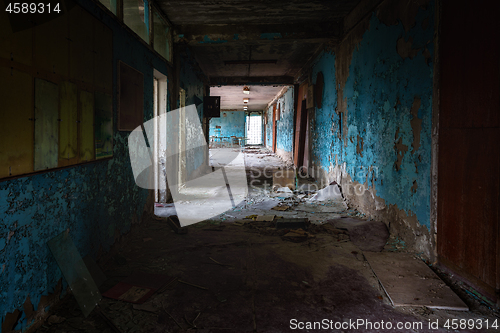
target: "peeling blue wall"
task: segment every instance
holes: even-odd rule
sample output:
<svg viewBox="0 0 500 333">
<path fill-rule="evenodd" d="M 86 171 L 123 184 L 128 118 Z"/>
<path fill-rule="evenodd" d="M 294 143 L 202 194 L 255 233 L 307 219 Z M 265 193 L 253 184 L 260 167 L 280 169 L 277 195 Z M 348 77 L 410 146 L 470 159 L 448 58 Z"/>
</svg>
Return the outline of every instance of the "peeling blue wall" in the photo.
<svg viewBox="0 0 500 333">
<path fill-rule="evenodd" d="M 318 75 L 321 71 L 323 75 L 324 85 L 321 104 L 321 108 L 316 107 L 311 136 L 311 150 L 312 160 L 315 167 L 319 167 L 328 173 L 330 165 L 335 165 L 335 156 L 339 156 L 341 152 L 339 117 L 336 111 L 337 105 L 337 97 L 335 67 L 335 56 L 333 52 L 323 51 L 313 63 L 312 72 L 313 83 L 316 84 Z"/>
<path fill-rule="evenodd" d="M 374 13 L 371 18 L 368 29 L 364 34 L 362 40 L 353 52 L 348 78 L 342 94 L 347 101 L 347 120 L 348 132 L 342 157 L 353 180 L 363 183 L 374 184 L 378 196 L 386 200 L 386 204 L 396 205 L 410 214 L 416 214 L 419 223 L 430 228 L 431 125 L 433 80 L 433 65 L 431 61 L 433 52 L 434 2 L 427 3 L 426 9 L 420 8 L 416 16 L 416 23 L 406 32 L 401 21 L 394 25 L 387 25 L 381 22 Z M 403 58 L 397 51 L 397 42 L 401 36 L 406 41 L 413 40 L 412 49 L 415 53 L 414 58 L 407 57 Z M 419 98 L 421 102 L 417 112 L 413 115 L 411 111 L 413 105 Z M 413 148 L 414 138 L 421 138 Z M 379 170 L 367 172 L 371 166 Z M 412 122 L 419 125 L 412 129 Z"/>
<path fill-rule="evenodd" d="M 280 106 L 281 113 L 280 114 L 280 118 L 277 122 L 277 148 L 283 151 L 291 154 L 293 150 L 294 130 L 294 91 L 293 87 L 290 87 L 283 96 L 279 98 L 277 102 Z"/>
<path fill-rule="evenodd" d="M 28 295 L 36 310 L 41 296 L 53 292 L 58 280 L 63 276 L 45 243 L 66 229 L 70 229 L 70 234 L 82 257 L 90 254 L 95 258 L 101 249 L 107 251 L 114 242 L 116 234 L 130 231 L 132 221 L 140 219 L 147 196 L 147 191 L 136 186 L 129 160 L 128 145 L 129 132 L 116 131 L 117 117 L 117 78 L 115 69 L 113 77 L 114 137 L 114 157 L 110 159 L 0 182 L 0 318 L 17 309 L 23 311 L 23 305 Z M 153 67 L 167 75 L 166 63 L 155 55 L 142 43 L 123 29 L 121 25 L 105 13 L 94 2 L 78 1 L 82 6 L 113 30 L 113 68 L 117 68 L 119 59 L 140 71 L 144 74 L 144 121 L 153 118 Z M 28 327 L 24 312 L 16 329 Z"/>
<path fill-rule="evenodd" d="M 245 111 L 221 111 L 221 117 L 217 118 L 212 118 L 210 121 L 210 136 L 216 136 L 216 126 L 221 126 L 221 132 L 220 136 L 227 137 L 235 136 L 240 137 L 245 137 Z M 226 117 L 223 115 L 226 114 Z"/>
</svg>

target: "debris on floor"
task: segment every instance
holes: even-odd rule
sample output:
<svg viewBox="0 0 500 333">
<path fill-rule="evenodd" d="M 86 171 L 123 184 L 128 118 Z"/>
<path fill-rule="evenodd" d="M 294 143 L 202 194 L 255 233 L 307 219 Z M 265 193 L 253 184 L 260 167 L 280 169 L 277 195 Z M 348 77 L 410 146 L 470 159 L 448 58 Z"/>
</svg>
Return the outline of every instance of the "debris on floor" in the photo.
<svg viewBox="0 0 500 333">
<path fill-rule="evenodd" d="M 383 250 L 389 237 L 389 232 L 387 227 L 383 222 L 377 221 L 368 221 L 351 218 L 338 218 L 338 219 L 329 220 L 335 228 L 347 230 L 351 240 L 355 245 L 363 251 L 379 252 Z"/>
<path fill-rule="evenodd" d="M 152 296 L 157 291 L 174 280 L 170 277 L 165 275 L 140 272 L 134 272 L 132 275 L 119 282 L 113 287 L 104 293 L 103 296 L 114 299 L 137 304 L 142 304 Z"/>
<path fill-rule="evenodd" d="M 439 303 L 449 298 L 440 294 L 448 287 L 440 280 L 435 280 L 424 268 L 429 269 L 421 260 L 412 259 L 411 266 L 422 265 L 426 273 L 410 273 L 399 260 L 375 256 L 397 255 L 405 248 L 392 236 L 387 243 L 388 230 L 384 223 L 364 220 L 361 212 L 346 206 L 345 200 L 336 192 L 342 190 L 335 182 L 321 190 L 314 179 L 296 177 L 298 188 L 292 189 L 285 184 L 276 187 L 280 192 L 273 191 L 273 179 L 276 171 L 289 169 L 287 165 L 264 148 L 246 147 L 247 181 L 254 181 L 244 202 L 220 215 L 190 226 L 188 235 L 180 236 L 173 232 L 164 216 L 132 227 L 132 231 L 99 263 L 108 278 L 102 289 L 111 289 L 121 283 L 155 291 L 143 300 L 139 289 L 127 294 L 131 287 L 113 298 L 102 299 L 97 310 L 85 318 L 72 296 L 50 314 L 55 316 L 36 332 L 43 333 L 59 333 L 79 330 L 88 333 L 106 332 L 143 333 L 178 332 L 288 332 L 292 313 L 299 313 L 302 320 L 314 322 L 328 318 L 345 320 L 363 318 L 369 321 L 428 323 L 430 319 L 439 319 L 441 328 L 447 318 L 461 318 L 466 313 L 475 319 L 480 318 L 476 313 L 439 310 Z M 138 278 L 150 281 L 149 274 L 164 276 L 158 284 L 142 283 L 126 278 L 143 271 Z M 170 204 L 158 204 L 154 211 L 164 209 L 164 214 L 169 216 Z M 21 313 L 11 315 L 8 325 L 15 326 Z M 414 304 L 410 311 L 395 304 Z M 125 300 L 138 300 L 143 304 L 130 303 Z M 385 252 L 367 252 L 381 250 L 385 244 Z M 432 303 L 424 301 L 428 294 Z M 403 289 L 397 284 L 404 280 Z M 263 172 L 270 167 L 274 172 Z M 393 280 L 384 281 L 386 275 Z M 439 328 L 432 332 L 445 332 Z M 388 292 L 387 298 L 381 283 Z M 118 299 L 124 294 L 126 299 Z M 421 287 L 430 282 L 430 286 Z"/>
<path fill-rule="evenodd" d="M 286 187 L 290 190 L 295 190 L 296 186 L 296 173 L 295 169 L 284 169 L 278 168 L 278 170 L 274 171 L 273 176 L 273 188 L 277 188 L 281 190 L 282 189 Z"/>
</svg>

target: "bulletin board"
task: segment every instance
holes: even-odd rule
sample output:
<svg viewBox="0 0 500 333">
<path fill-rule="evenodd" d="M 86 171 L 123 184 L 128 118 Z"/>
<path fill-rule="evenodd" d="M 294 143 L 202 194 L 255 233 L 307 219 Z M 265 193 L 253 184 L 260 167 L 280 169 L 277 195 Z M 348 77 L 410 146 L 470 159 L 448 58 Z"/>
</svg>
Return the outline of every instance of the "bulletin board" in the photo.
<svg viewBox="0 0 500 333">
<path fill-rule="evenodd" d="M 77 134 L 78 124 L 77 85 L 69 82 L 61 82 L 59 85 L 60 110 L 59 127 L 59 155 L 60 165 L 74 164 L 77 161 L 69 161 L 77 157 L 78 139 Z"/>
<path fill-rule="evenodd" d="M 144 82 L 143 73 L 131 67 L 120 61 L 118 66 L 119 78 L 119 94 L 118 117 L 118 130 L 123 131 L 132 131 L 143 124 L 143 86 Z"/>
<path fill-rule="evenodd" d="M 33 171 L 33 102 L 31 98 L 26 98 L 26 96 L 33 96 L 33 84 L 32 77 L 28 74 L 6 67 L 0 67 L 0 82 L 3 83 L 0 92 L 1 109 L 0 116 L 0 130 L 2 137 L 0 141 L 0 178 L 18 175 Z"/>
</svg>

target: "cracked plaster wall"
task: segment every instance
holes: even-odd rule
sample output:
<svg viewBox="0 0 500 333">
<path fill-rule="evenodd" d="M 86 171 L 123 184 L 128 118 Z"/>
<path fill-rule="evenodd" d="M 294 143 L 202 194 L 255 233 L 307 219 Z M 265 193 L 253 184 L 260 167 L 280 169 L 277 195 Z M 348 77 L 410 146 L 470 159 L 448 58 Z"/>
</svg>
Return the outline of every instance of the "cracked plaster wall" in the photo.
<svg viewBox="0 0 500 333">
<path fill-rule="evenodd" d="M 321 109 L 316 109 L 315 120 L 311 125 L 313 130 L 312 143 L 313 163 L 319 170 L 324 181 L 335 180 L 342 185 L 349 203 L 371 218 L 382 220 L 388 224 L 392 233 L 404 241 L 407 247 L 432 258 L 432 243 L 430 233 L 431 123 L 432 113 L 433 71 L 434 1 L 404 1 L 386 0 L 380 4 L 376 10 L 358 23 L 346 36 L 334 52 L 326 51 L 319 55 L 312 67 L 312 80 L 314 84 L 319 71 L 323 72 L 324 82 L 323 104 Z M 363 192 L 361 185 L 367 190 Z"/>
</svg>

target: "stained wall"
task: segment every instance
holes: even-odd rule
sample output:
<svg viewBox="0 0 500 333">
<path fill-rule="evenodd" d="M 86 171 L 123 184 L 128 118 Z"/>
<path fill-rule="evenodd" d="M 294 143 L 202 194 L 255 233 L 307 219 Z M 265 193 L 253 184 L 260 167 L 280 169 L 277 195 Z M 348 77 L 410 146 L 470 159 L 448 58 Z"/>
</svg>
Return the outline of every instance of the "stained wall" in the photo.
<svg viewBox="0 0 500 333">
<path fill-rule="evenodd" d="M 364 19 L 352 27 L 344 39 L 335 49 L 323 52 L 316 60 L 311 69 L 313 84 L 320 70 L 324 76 L 323 106 L 315 109 L 314 120 L 311 124 L 313 162 L 325 181 L 336 181 L 341 185 L 350 205 L 357 208 L 367 216 L 385 221 L 391 227 L 391 232 L 408 246 L 427 256 L 432 256 L 432 243 L 430 219 L 431 131 L 433 83 L 434 15 L 434 1 L 399 1 L 386 0 Z"/>
<path fill-rule="evenodd" d="M 153 70 L 156 69 L 167 76 L 170 84 L 172 80 L 172 68 L 94 2 L 76 1 L 113 31 L 113 106 L 114 122 L 112 158 L 56 170 L 0 181 L 0 318 L 5 318 L 6 314 L 18 309 L 21 313 L 16 329 L 24 329 L 30 325 L 34 316 L 45 314 L 51 304 L 57 301 L 65 292 L 67 285 L 47 245 L 48 241 L 63 231 L 68 230 L 81 256 L 91 255 L 95 259 L 107 251 L 122 235 L 130 230 L 132 224 L 140 222 L 145 207 L 148 191 L 135 185 L 130 162 L 127 142 L 130 131 L 117 131 L 117 67 L 120 60 L 144 74 L 144 122 L 153 117 Z M 191 74 L 194 70 L 191 61 L 181 63 L 182 85 L 187 92 L 189 102 L 196 96 L 203 96 L 200 80 Z M 78 63 L 82 72 L 86 70 L 83 64 Z M 173 87 L 169 85 L 169 95 Z M 31 308 L 35 311 L 24 311 Z"/>
</svg>

